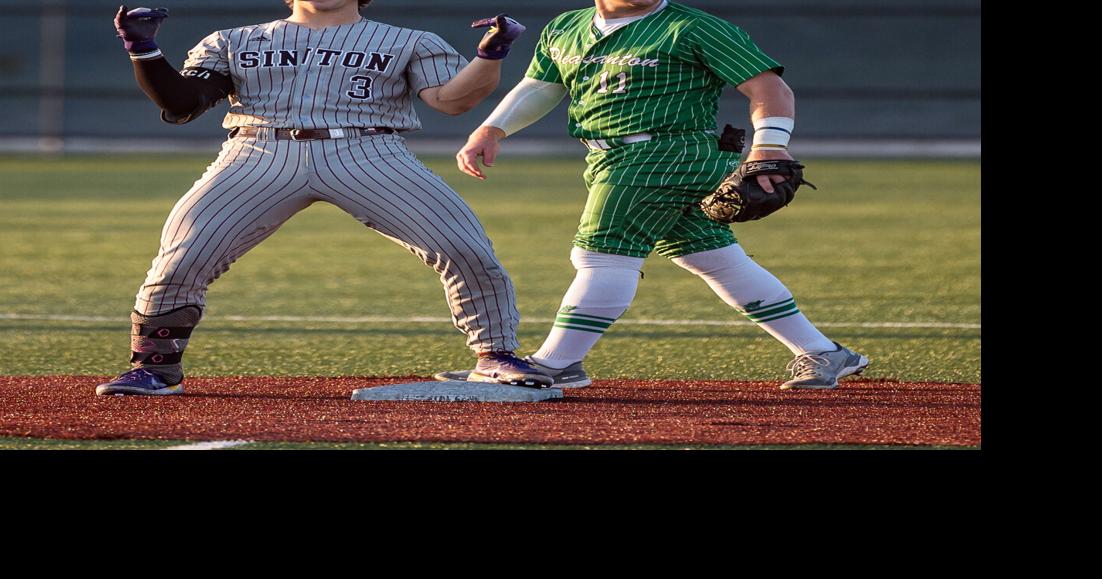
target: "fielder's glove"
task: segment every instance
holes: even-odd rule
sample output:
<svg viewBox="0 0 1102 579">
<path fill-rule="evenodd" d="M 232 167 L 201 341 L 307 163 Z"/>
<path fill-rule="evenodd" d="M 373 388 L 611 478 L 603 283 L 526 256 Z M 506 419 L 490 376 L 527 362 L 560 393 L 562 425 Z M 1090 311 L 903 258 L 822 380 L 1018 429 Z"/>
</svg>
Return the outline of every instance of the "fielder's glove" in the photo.
<svg viewBox="0 0 1102 579">
<path fill-rule="evenodd" d="M 114 20 L 115 27 L 119 37 L 123 39 L 126 50 L 132 54 L 138 54 L 151 52 L 159 48 L 153 39 L 162 21 L 168 17 L 168 8 L 162 8 L 151 9 L 142 7 L 130 10 L 122 4 Z"/>
<path fill-rule="evenodd" d="M 702 211 L 712 220 L 726 224 L 760 219 L 773 213 L 787 205 L 792 201 L 799 186 L 805 184 L 812 188 L 817 189 L 813 184 L 804 180 L 802 170 L 805 166 L 794 160 L 764 160 L 745 162 L 732 173 L 726 177 L 717 190 L 703 199 L 700 204 Z M 785 181 L 773 184 L 774 193 L 767 193 L 757 181 L 757 175 L 781 175 L 787 177 Z"/>
<path fill-rule="evenodd" d="M 504 14 L 500 14 L 494 17 L 482 19 L 472 23 L 470 28 L 479 28 L 490 27 L 478 45 L 477 55 L 481 58 L 493 60 L 503 59 L 508 53 L 514 40 L 527 29 L 524 25 Z"/>
</svg>

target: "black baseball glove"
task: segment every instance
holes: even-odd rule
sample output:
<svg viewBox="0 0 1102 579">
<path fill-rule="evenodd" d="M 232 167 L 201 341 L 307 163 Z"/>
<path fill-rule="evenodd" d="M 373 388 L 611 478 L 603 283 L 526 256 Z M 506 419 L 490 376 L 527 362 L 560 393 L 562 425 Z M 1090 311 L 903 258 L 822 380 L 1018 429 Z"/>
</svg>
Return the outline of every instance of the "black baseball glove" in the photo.
<svg viewBox="0 0 1102 579">
<path fill-rule="evenodd" d="M 710 219 L 722 223 L 744 222 L 763 218 L 786 206 L 792 201 L 799 186 L 805 184 L 812 188 L 817 189 L 814 185 L 802 178 L 804 165 L 792 160 L 763 160 L 742 163 L 734 172 L 727 176 L 716 191 L 703 199 L 700 204 L 701 209 Z M 786 177 L 785 181 L 773 184 L 774 193 L 767 193 L 756 180 L 758 175 L 780 175 Z"/>
</svg>

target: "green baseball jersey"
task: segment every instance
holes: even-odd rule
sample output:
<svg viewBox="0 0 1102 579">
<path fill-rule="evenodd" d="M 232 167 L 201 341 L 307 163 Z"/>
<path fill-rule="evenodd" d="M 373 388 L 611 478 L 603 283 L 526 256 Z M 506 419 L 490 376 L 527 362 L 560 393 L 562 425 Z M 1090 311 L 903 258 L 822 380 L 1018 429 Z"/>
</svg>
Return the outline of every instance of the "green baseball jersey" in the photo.
<svg viewBox="0 0 1102 579">
<path fill-rule="evenodd" d="M 593 23 L 595 7 L 567 12 L 553 19 L 543 31 L 526 76 L 542 81 L 563 84 L 567 87 L 572 101 L 569 108 L 570 136 L 587 139 L 612 138 L 639 133 L 663 134 L 716 129 L 719 97 L 725 84 L 737 85 L 765 71 L 783 72 L 783 67 L 760 50 L 745 32 L 733 24 L 700 10 L 671 2 L 665 8 L 603 36 Z"/>
</svg>

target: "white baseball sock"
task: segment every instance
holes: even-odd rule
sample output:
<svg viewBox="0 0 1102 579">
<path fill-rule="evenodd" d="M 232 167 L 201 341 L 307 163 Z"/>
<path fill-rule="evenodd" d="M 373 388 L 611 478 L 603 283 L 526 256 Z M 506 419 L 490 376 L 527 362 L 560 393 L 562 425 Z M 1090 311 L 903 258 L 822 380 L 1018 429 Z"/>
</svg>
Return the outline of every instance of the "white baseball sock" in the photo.
<svg viewBox="0 0 1102 579">
<path fill-rule="evenodd" d="M 583 359 L 603 334 L 626 310 L 635 296 L 644 259 L 625 256 L 592 252 L 576 247 L 571 251 L 571 260 L 577 270 L 576 277 L 564 297 L 554 325 L 545 341 L 538 351 L 530 356 L 533 360 L 545 366 L 560 369 Z"/>
<path fill-rule="evenodd" d="M 674 263 L 704 279 L 720 298 L 781 342 L 795 355 L 836 349 L 833 342 L 819 331 L 798 309 L 791 293 L 776 277 L 751 259 L 737 243 L 723 248 L 700 252 L 672 259 Z"/>
</svg>

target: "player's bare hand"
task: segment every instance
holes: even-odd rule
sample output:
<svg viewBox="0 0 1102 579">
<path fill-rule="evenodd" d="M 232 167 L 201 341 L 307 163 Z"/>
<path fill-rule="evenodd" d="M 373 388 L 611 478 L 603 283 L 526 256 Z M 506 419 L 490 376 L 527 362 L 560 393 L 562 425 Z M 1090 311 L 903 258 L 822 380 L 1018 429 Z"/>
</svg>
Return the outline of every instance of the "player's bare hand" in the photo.
<svg viewBox="0 0 1102 579">
<path fill-rule="evenodd" d="M 753 149 L 743 162 L 766 160 L 774 160 L 778 159 L 789 160 L 795 160 L 787 151 L 783 150 Z M 773 184 L 783 182 L 786 178 L 780 175 L 759 175 L 756 178 L 763 190 L 769 193 L 774 193 Z"/>
<path fill-rule="evenodd" d="M 486 176 L 480 168 L 478 160 L 481 156 L 483 166 L 492 167 L 500 148 L 499 141 L 506 136 L 505 132 L 499 128 L 490 126 L 482 126 L 471 134 L 466 144 L 456 155 L 457 165 L 461 172 L 485 181 Z"/>
</svg>

